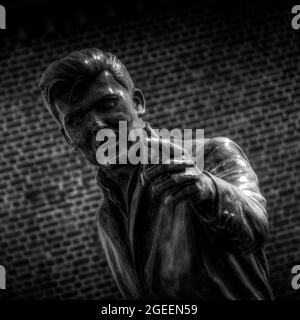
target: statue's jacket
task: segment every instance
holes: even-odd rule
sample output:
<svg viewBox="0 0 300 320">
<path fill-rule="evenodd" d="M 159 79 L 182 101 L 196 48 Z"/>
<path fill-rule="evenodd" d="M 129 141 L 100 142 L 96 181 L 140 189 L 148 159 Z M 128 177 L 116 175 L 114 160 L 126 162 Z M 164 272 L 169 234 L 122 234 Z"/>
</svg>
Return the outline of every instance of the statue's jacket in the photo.
<svg viewBox="0 0 300 320">
<path fill-rule="evenodd" d="M 143 180 L 142 173 L 145 168 L 142 164 L 136 165 L 126 189 L 127 199 L 121 196 L 120 186 L 107 175 L 103 169 L 99 169 L 96 180 L 103 190 L 103 201 L 97 213 L 97 222 L 100 239 L 113 275 L 122 294 L 127 299 L 199 299 L 203 300 L 216 299 L 272 299 L 273 295 L 269 283 L 269 271 L 263 247 L 268 230 L 268 217 L 265 206 L 266 202 L 259 189 L 257 177 L 240 147 L 227 138 L 215 138 L 204 140 L 204 173 L 211 179 L 215 187 L 214 201 L 201 201 L 198 209 L 193 208 L 187 200 L 175 205 L 166 205 L 163 198 L 153 194 L 148 184 Z"/>
</svg>

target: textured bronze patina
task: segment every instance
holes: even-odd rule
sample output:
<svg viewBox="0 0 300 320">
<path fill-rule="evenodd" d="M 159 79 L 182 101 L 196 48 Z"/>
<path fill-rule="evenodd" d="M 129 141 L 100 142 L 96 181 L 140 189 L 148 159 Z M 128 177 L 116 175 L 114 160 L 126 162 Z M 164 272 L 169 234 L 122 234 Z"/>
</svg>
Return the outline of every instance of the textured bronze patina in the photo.
<svg viewBox="0 0 300 320">
<path fill-rule="evenodd" d="M 190 158 L 172 160 L 171 164 L 99 165 L 95 156 L 97 148 L 95 133 L 103 127 L 117 131 L 119 121 L 128 121 L 128 130 L 144 127 L 150 140 L 152 129 L 142 118 L 145 108 L 145 100 L 140 90 L 136 89 L 124 65 L 114 56 L 93 48 L 73 53 L 49 66 L 44 74 L 40 84 L 46 105 L 59 124 L 67 141 L 86 156 L 90 162 L 98 167 L 97 182 L 103 191 L 104 197 L 97 215 L 97 222 L 100 239 L 113 275 L 124 298 L 129 299 L 191 298 L 196 299 L 273 299 L 269 281 L 268 268 L 263 248 L 268 229 L 268 217 L 265 207 L 265 200 L 260 192 L 257 177 L 241 149 L 228 138 L 215 138 L 193 142 L 201 144 L 204 154 L 204 170 L 200 171 Z"/>
</svg>

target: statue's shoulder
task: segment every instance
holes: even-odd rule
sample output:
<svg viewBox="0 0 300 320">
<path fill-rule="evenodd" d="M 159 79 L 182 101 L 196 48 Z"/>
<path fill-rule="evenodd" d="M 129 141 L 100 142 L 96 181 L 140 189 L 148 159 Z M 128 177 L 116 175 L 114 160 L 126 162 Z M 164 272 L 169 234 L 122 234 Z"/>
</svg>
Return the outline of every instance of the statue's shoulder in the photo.
<svg viewBox="0 0 300 320">
<path fill-rule="evenodd" d="M 238 145 L 232 140 L 226 137 L 212 137 L 214 138 L 206 139 L 204 141 L 204 153 L 205 157 L 214 155 L 217 156 L 217 155 L 224 156 L 229 156 L 238 155 L 243 157 L 247 159 L 244 153 L 240 147 L 239 145 Z"/>
<path fill-rule="evenodd" d="M 220 148 L 229 146 L 233 144 L 236 145 L 232 140 L 226 137 L 212 137 L 214 138 L 204 139 L 204 144 L 205 148 Z"/>
</svg>

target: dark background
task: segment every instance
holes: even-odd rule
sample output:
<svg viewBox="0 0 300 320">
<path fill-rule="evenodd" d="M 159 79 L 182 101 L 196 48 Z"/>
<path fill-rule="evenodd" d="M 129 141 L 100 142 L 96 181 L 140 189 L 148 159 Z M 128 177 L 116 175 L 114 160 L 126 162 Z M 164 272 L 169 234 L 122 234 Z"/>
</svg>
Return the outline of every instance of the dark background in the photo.
<svg viewBox="0 0 300 320">
<path fill-rule="evenodd" d="M 0 30 L 0 263 L 7 268 L 7 290 L 0 291 L 0 296 L 9 299 L 30 299 L 58 298 L 65 299 L 99 299 L 120 297 L 109 270 L 97 235 L 95 215 L 102 194 L 94 181 L 95 171 L 80 154 L 76 154 L 64 141 L 42 102 L 38 87 L 41 74 L 49 63 L 77 49 L 95 47 L 115 53 L 126 65 L 136 84 L 146 95 L 148 112 L 146 118 L 154 128 L 204 128 L 206 137 L 226 136 L 238 143 L 248 156 L 259 178 L 262 193 L 267 198 L 271 232 L 265 246 L 271 273 L 271 283 L 277 298 L 300 298 L 300 293 L 291 288 L 291 268 L 300 262 L 300 184 L 299 180 L 300 160 L 299 128 L 300 124 L 300 49 L 300 32 L 291 28 L 291 3 L 270 1 L 228 2 L 219 3 L 199 1 L 196 5 L 190 1 L 174 2 L 165 0 L 148 2 L 142 1 L 78 2 L 56 1 L 12 0 L 7 5 L 7 30 Z"/>
</svg>

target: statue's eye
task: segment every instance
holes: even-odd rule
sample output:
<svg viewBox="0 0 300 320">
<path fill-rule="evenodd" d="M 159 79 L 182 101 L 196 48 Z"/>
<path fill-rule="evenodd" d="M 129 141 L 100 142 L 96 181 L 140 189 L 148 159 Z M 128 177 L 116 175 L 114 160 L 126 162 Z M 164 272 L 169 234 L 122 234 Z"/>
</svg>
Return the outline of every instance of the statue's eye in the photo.
<svg viewBox="0 0 300 320">
<path fill-rule="evenodd" d="M 105 111 L 107 110 L 114 109 L 117 105 L 118 99 L 114 98 L 107 98 L 102 101 L 101 106 L 100 108 Z"/>
</svg>

